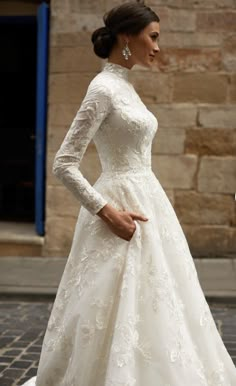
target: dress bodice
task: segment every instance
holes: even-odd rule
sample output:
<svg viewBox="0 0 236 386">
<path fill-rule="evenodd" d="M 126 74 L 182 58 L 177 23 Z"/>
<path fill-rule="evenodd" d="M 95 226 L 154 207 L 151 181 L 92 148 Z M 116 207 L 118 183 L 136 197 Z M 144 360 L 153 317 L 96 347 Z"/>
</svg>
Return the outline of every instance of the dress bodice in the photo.
<svg viewBox="0 0 236 386">
<path fill-rule="evenodd" d="M 108 105 L 109 113 L 104 120 L 95 135 L 94 140 L 100 159 L 103 171 L 109 171 L 139 169 L 145 167 L 151 167 L 151 147 L 153 138 L 157 128 L 157 121 L 153 114 L 148 110 L 136 92 L 133 86 L 128 80 L 128 75 L 129 69 L 112 63 L 106 63 L 105 67 L 94 82 L 99 85 L 105 83 L 109 96 L 109 100 Z"/>
<path fill-rule="evenodd" d="M 136 92 L 133 86 L 128 79 L 129 69 L 115 63 L 107 62 L 102 71 L 93 78 L 89 85 L 87 92 L 66 136 L 56 155 L 53 166 L 53 172 L 75 195 L 80 201 L 92 214 L 96 214 L 107 202 L 89 183 L 83 176 L 78 168 L 89 142 L 93 139 L 100 159 L 103 173 L 110 172 L 139 170 L 145 168 L 151 168 L 151 151 L 152 141 L 158 126 L 157 119 L 146 107 Z"/>
</svg>

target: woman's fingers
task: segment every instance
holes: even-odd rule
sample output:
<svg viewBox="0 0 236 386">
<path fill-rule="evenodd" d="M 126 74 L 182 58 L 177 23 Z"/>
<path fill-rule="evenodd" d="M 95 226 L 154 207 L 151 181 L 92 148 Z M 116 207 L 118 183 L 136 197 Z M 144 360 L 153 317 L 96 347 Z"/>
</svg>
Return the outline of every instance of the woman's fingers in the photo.
<svg viewBox="0 0 236 386">
<path fill-rule="evenodd" d="M 133 220 L 137 220 L 146 221 L 148 220 L 148 218 L 140 214 L 139 214 L 132 212 L 128 212 L 130 216 L 131 216 Z"/>
<path fill-rule="evenodd" d="M 137 224 L 135 220 L 147 221 L 149 219 L 148 218 L 140 214 L 134 212 L 130 212 L 126 210 L 122 209 L 124 210 L 119 210 L 120 214 L 121 215 L 118 215 L 115 221 L 109 222 L 108 223 L 109 226 L 114 233 L 118 236 L 128 241 L 130 241 L 132 237 L 136 230 Z"/>
</svg>

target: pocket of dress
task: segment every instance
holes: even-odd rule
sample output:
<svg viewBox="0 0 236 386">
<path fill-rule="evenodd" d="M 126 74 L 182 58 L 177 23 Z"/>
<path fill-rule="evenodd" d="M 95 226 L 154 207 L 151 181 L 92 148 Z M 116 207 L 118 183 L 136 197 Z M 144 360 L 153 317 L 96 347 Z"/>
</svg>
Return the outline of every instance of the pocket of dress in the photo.
<svg viewBox="0 0 236 386">
<path fill-rule="evenodd" d="M 140 225 L 138 221 L 136 220 L 134 220 L 136 227 L 136 228 L 130 240 L 131 241 L 134 239 L 138 239 L 136 238 L 140 239 L 141 235 L 140 229 Z"/>
</svg>

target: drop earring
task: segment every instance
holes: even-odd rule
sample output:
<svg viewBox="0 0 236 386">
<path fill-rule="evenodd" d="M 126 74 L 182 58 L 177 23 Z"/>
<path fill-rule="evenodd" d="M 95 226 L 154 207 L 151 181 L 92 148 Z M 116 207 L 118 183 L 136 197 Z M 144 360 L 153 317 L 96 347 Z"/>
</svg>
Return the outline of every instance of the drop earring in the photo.
<svg viewBox="0 0 236 386">
<path fill-rule="evenodd" d="M 131 56 L 131 52 L 128 46 L 128 43 L 126 42 L 125 46 L 122 50 L 122 55 L 124 56 L 125 60 L 128 60 L 128 57 Z"/>
</svg>

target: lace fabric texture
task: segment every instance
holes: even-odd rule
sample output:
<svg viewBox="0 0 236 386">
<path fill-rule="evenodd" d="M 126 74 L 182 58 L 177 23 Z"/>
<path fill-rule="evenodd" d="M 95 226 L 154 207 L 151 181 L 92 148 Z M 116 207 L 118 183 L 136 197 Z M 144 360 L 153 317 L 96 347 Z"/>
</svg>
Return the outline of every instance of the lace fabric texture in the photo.
<svg viewBox="0 0 236 386">
<path fill-rule="evenodd" d="M 72 192 L 82 204 L 76 225 L 70 253 L 59 286 L 44 338 L 37 376 L 28 381 L 24 386 L 221 386 L 236 386 L 236 369 L 218 331 L 200 285 L 195 267 L 185 236 L 169 199 L 152 170 L 151 163 L 151 151 L 152 141 L 158 129 L 158 121 L 143 103 L 128 80 L 128 69 L 113 63 L 106 63 L 105 68 L 91 81 L 87 93 L 55 158 L 53 171 Z M 116 208 L 134 211 L 149 217 L 147 222 L 136 221 L 136 229 L 132 239 L 128 242 L 113 234 L 100 217 L 94 215 L 108 202 Z M 81 160 L 91 138 L 95 141 L 103 171 L 92 187 L 79 170 Z"/>
</svg>

